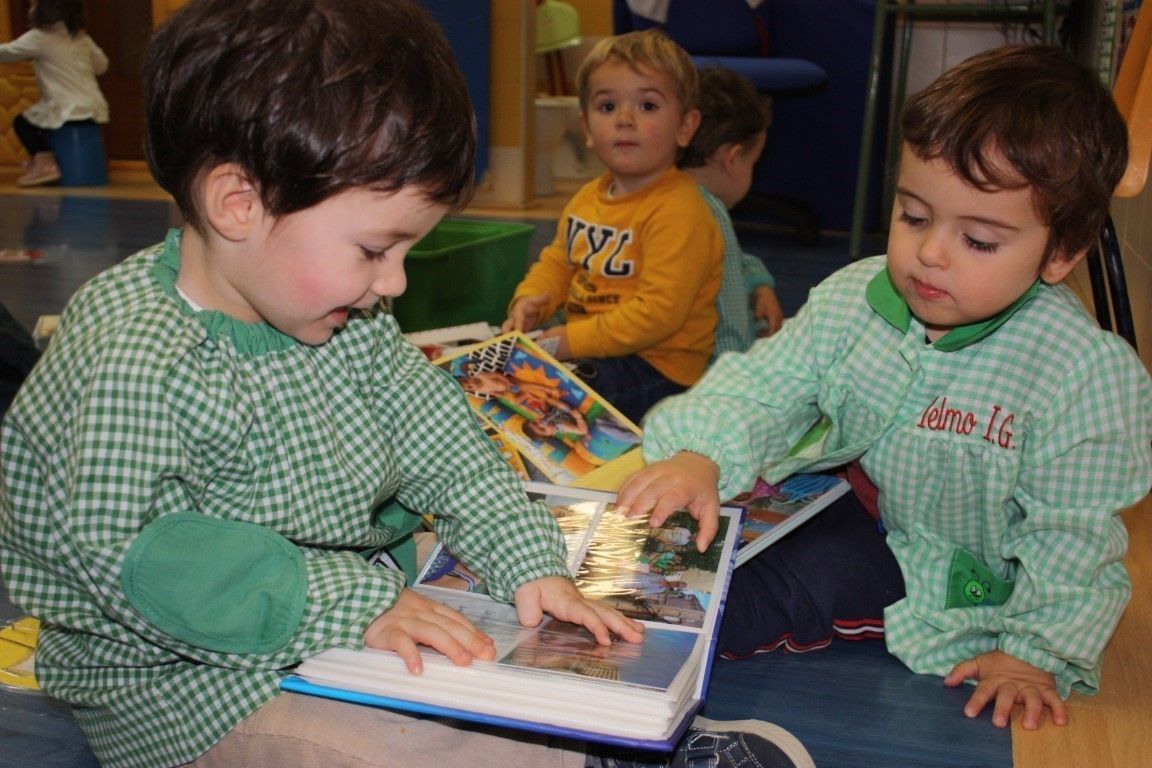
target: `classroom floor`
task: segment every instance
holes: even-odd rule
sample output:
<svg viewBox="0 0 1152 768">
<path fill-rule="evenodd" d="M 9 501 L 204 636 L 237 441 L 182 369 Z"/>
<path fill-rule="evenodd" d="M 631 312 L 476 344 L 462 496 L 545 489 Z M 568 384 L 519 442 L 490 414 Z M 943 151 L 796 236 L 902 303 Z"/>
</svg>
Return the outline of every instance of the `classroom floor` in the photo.
<svg viewBox="0 0 1152 768">
<path fill-rule="evenodd" d="M 1137 591 L 1105 659 L 1103 693 L 1097 698 L 1072 697 L 1072 724 L 1065 729 L 1046 728 L 1035 734 L 993 728 L 987 715 L 970 721 L 961 714 L 964 692 L 943 688 L 938 678 L 914 675 L 886 653 L 880 642 L 836 643 L 822 652 L 795 655 L 765 654 L 744 662 L 719 661 L 714 668 L 706 712 L 713 719 L 764 718 L 789 728 L 808 746 L 820 768 L 920 767 L 925 768 L 1071 768 L 1133 768 L 1152 765 L 1152 742 L 1147 733 L 1148 713 L 1152 711 L 1152 655 L 1146 639 L 1152 634 L 1152 500 L 1125 514 L 1132 537 L 1128 564 Z M 44 257 L 26 264 L 0 263 L 0 301 L 30 329 L 41 314 L 58 314 L 70 294 L 88 278 L 140 248 L 158 241 L 166 228 L 178 222 L 168 198 L 145 179 L 113 177 L 113 185 L 98 190 L 18 189 L 0 172 L 0 249 L 37 248 Z M 84 768 L 97 765 L 66 708 L 42 696 L 0 689 L 0 768 Z M 758 222 L 737 227 L 745 249 L 764 258 L 778 280 L 778 290 L 786 315 L 795 312 L 814 283 L 847 262 L 847 237 L 826 232 L 818 246 L 804 246 L 792 232 Z M 471 207 L 466 216 L 526 221 L 538 225 L 529 251 L 534 254 L 551 236 L 560 196 L 525 212 Z M 20 616 L 0 583 L 0 625 Z M 866 250 L 879 253 L 884 244 L 875 238 Z"/>
</svg>

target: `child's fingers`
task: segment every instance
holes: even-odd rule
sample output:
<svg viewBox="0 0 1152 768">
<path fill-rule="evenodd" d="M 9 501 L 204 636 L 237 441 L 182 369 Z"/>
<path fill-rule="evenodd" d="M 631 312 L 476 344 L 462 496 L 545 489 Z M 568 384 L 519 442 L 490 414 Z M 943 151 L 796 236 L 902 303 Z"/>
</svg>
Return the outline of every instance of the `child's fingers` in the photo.
<svg viewBox="0 0 1152 768">
<path fill-rule="evenodd" d="M 719 510 L 717 506 L 705 504 L 705 510 L 698 516 L 694 514 L 698 521 L 699 525 L 698 532 L 696 538 L 697 550 L 702 553 L 706 551 L 708 547 L 718 532 L 718 526 Z"/>
<path fill-rule="evenodd" d="M 1068 718 L 1067 705 L 1056 690 L 1052 688 L 1046 688 L 1041 691 L 1041 698 L 1051 712 L 1051 717 L 1053 724 L 1060 726 L 1065 726 L 1068 722 Z"/>
</svg>

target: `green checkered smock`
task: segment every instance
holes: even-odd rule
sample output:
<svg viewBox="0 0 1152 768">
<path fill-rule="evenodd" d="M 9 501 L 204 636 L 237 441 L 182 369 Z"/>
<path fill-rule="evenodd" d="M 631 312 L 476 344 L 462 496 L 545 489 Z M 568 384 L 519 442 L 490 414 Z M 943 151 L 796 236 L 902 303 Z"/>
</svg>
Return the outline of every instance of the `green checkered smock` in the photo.
<svg viewBox="0 0 1152 768">
<path fill-rule="evenodd" d="M 782 331 L 743 355 L 724 355 L 689 393 L 666 401 L 646 418 L 644 453 L 652 461 L 685 449 L 712 457 L 720 467 L 722 499 L 749 488 L 759 471 L 771 482 L 799 470 L 835 467 L 857 457 L 879 489 L 880 514 L 906 582 L 907 597 L 885 611 L 888 649 L 916 672 L 946 674 L 955 663 L 996 648 L 1054 674 L 1060 693 L 1097 690 L 1101 654 L 1131 594 L 1123 560 L 1128 538 L 1117 512 L 1143 498 L 1152 482 L 1152 384 L 1141 362 L 1118 337 L 1099 330 L 1067 287 L 1036 284 L 1018 303 L 993 320 L 956 329 L 933 344 L 893 287 L 880 256 L 844 268 L 814 290 L 807 305 Z M 832 422 L 817 458 L 785 457 L 789 449 L 823 414 Z"/>
<path fill-rule="evenodd" d="M 47 353 L 25 384 L 4 423 L 0 448 L 0 564 L 14 603 L 43 620 L 36 674 L 47 692 L 69 702 L 100 761 L 106 766 L 164 766 L 191 761 L 277 692 L 279 680 L 299 660 L 331 646 L 360 647 L 368 622 L 393 604 L 404 584 L 404 574 L 367 564 L 364 553 L 404 542 L 422 513 L 434 513 L 443 539 L 490 580 L 502 600 L 531 578 L 565 574 L 563 537 L 546 508 L 528 503 L 516 478 L 481 432 L 458 386 L 403 339 L 393 318 L 382 313 L 357 314 L 327 344 L 305 346 L 263 324 L 246 325 L 217 312 L 195 312 L 173 289 L 179 265 L 179 232 L 141 252 L 88 283 L 71 301 Z"/>
<path fill-rule="evenodd" d="M 755 324 L 750 307 L 750 293 L 761 284 L 775 288 L 775 280 L 759 258 L 743 252 L 739 243 L 728 211 L 723 202 L 701 185 L 700 190 L 718 224 L 723 242 L 723 276 L 717 296 L 717 321 L 713 359 L 726 351 L 746 351 L 757 338 Z"/>
</svg>

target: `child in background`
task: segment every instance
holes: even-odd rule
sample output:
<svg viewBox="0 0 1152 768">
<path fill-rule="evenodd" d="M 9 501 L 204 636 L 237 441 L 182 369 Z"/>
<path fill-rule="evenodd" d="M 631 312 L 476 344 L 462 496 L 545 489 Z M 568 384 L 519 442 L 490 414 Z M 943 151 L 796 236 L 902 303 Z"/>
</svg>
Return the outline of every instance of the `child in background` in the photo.
<svg viewBox="0 0 1152 768">
<path fill-rule="evenodd" d="M 711 68 L 701 71 L 699 103 L 701 123 L 677 165 L 695 178 L 720 227 L 724 243 L 723 278 L 717 298 L 718 320 L 714 358 L 727 351 L 746 351 L 758 335 L 770 335 L 779 330 L 783 322 L 783 314 L 774 289 L 775 281 L 759 258 L 742 252 L 728 211 L 744 198 L 751 186 L 754 167 L 763 149 L 770 120 L 769 108 L 750 81 L 737 73 L 723 68 Z M 757 333 L 757 323 L 763 323 L 763 332 Z"/>
<path fill-rule="evenodd" d="M 693 384 L 706 368 L 713 350 L 716 319 L 715 300 L 722 276 L 722 244 L 718 228 L 691 177 L 674 166 L 679 153 L 687 145 L 700 120 L 696 105 L 698 75 L 688 54 L 658 30 L 647 30 L 604 39 L 591 50 L 577 74 L 582 124 L 590 146 L 609 170 L 579 190 L 562 212 L 555 237 L 515 291 L 504 330 L 530 330 L 550 319 L 556 310 L 564 309 L 564 323 L 544 330 L 541 343 L 561 360 L 577 360 L 576 373 L 633 422 L 639 423 L 652 404 Z"/>
<path fill-rule="evenodd" d="M 777 647 L 810 648 L 828 644 L 837 630 L 882 630 L 889 650 L 916 672 L 942 675 L 947 686 L 976 681 L 963 712 L 973 718 L 991 704 L 993 724 L 1005 727 L 1018 704 L 1024 729 L 1039 728 L 1045 709 L 1057 726 L 1067 722 L 1065 699 L 1072 690 L 1090 694 L 1098 688 L 1101 655 L 1132 592 L 1123 563 L 1127 537 L 1119 512 L 1145 496 L 1152 478 L 1152 383 L 1142 363 L 1117 336 L 1100 330 L 1062 280 L 1094 245 L 1127 160 L 1127 135 L 1123 120 L 1097 76 L 1056 47 L 1028 45 L 989 50 L 962 63 L 906 102 L 900 122 L 904 143 L 886 256 L 863 260 L 838 272 L 815 289 L 805 307 L 776 335 L 741 355 L 725 355 L 691 391 L 660 406 L 648 420 L 643 450 L 654 463 L 625 483 L 620 499 L 636 513 L 651 509 L 653 526 L 679 506 L 711 521 L 718 501 L 749 487 L 759 471 L 768 480 L 849 463 L 855 491 L 735 571 L 721 632 L 720 651 L 738 657 Z M 830 422 L 819 459 L 791 457 L 788 449 L 822 416 Z"/>
<path fill-rule="evenodd" d="M 89 282 L 69 303 L 52 344 L 17 396 L 0 433 L 0 562 L 12 601 L 43 621 L 35 670 L 44 690 L 70 704 L 102 766 L 530 766 L 616 765 L 567 742 L 281 692 L 279 682 L 300 660 L 331 647 L 391 649 L 419 674 L 423 644 L 463 665 L 494 656 L 493 642 L 459 614 L 406 588 L 404 573 L 370 564 L 368 556 L 384 552 L 412 566 L 412 530 L 430 513 L 442 540 L 474 564 L 496 598 L 515 602 L 522 623 L 535 626 L 545 613 L 583 625 L 602 643 L 642 640 L 639 624 L 582 597 L 566 574 L 563 534 L 545 506 L 528 502 L 518 481 L 482 433 L 458 388 L 406 340 L 378 300 L 404 291 L 403 256 L 446 212 L 463 204 L 471 193 L 475 132 L 467 90 L 446 41 L 425 10 L 406 0 L 192 0 L 158 28 L 147 49 L 144 77 L 149 168 L 186 217 L 186 226 Z M 791 767 L 766 724 L 718 726 L 702 722 L 686 735 L 677 759 L 703 751 L 722 760 L 757 759 Z"/>
<path fill-rule="evenodd" d="M 35 186 L 59 181 L 61 174 L 53 152 L 52 133 L 67 123 L 108 123 L 109 107 L 95 79 L 108 69 L 108 59 L 87 33 L 82 0 L 34 0 L 29 11 L 30 30 L 12 42 L 0 46 L 0 63 L 32 60 L 41 99 L 30 106 L 13 120 L 13 129 L 30 156 L 27 171 L 17 179 L 18 186 Z"/>
</svg>

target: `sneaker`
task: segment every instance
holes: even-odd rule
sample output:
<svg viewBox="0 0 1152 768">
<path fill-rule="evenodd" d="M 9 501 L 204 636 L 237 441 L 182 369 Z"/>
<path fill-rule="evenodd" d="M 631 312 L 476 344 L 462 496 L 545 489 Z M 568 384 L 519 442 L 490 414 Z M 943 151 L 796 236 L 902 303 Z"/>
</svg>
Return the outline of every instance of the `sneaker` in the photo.
<svg viewBox="0 0 1152 768">
<path fill-rule="evenodd" d="M 608 749 L 598 746 L 590 746 L 588 768 L 815 768 L 815 764 L 805 747 L 790 733 L 777 725 L 757 720 L 729 721 L 714 721 L 698 716 L 672 753 L 648 752 Z"/>
<path fill-rule="evenodd" d="M 34 166 L 16 180 L 17 185 L 23 187 L 43 185 L 58 182 L 61 178 L 61 172 L 58 166 L 54 163 L 48 165 Z"/>
</svg>

